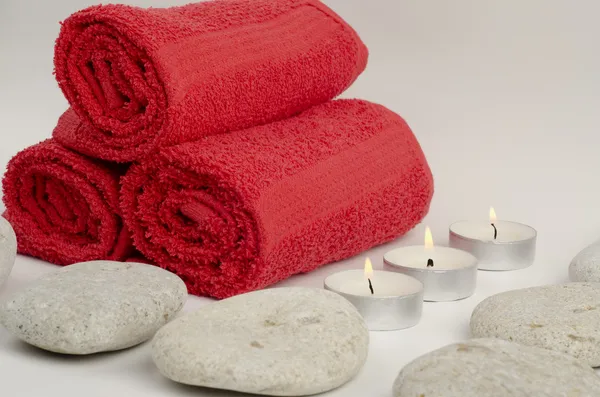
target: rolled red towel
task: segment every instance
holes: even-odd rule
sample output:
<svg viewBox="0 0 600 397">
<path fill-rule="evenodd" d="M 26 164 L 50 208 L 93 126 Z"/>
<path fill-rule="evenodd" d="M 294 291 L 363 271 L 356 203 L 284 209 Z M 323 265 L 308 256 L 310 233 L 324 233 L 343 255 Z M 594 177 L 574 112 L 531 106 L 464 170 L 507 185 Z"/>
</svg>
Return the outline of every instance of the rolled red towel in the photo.
<svg viewBox="0 0 600 397">
<path fill-rule="evenodd" d="M 339 100 L 317 106 L 293 118 L 165 149 L 130 169 L 122 179 L 121 204 L 125 221 L 139 250 L 158 264 L 180 275 L 186 282 L 191 293 L 222 298 L 264 287 L 297 273 L 309 271 L 327 263 L 345 258 L 397 237 L 415 226 L 427 212 L 433 191 L 432 175 L 418 142 L 402 118 L 381 106 L 358 100 Z"/>
<path fill-rule="evenodd" d="M 63 265 L 95 259 L 125 260 L 133 249 L 130 236 L 123 226 L 118 205 L 119 170 L 96 162 L 65 148 L 50 139 L 21 151 L 10 161 L 3 180 L 4 202 L 7 210 L 4 215 L 12 225 L 16 233 L 20 253 L 34 256 L 53 263 Z M 62 118 L 57 128 L 76 128 L 67 120 Z"/>
<path fill-rule="evenodd" d="M 94 6 L 75 13 L 63 22 L 55 51 L 55 75 L 60 86 L 75 112 L 89 126 L 67 134 L 57 130 L 54 137 L 66 146 L 93 157 L 122 162 L 134 160 L 158 147 L 196 140 L 204 136 L 253 126 L 288 117 L 332 98 L 344 91 L 366 67 L 367 49 L 350 26 L 318 0 L 217 0 L 179 7 L 146 9 L 121 5 Z"/>
</svg>

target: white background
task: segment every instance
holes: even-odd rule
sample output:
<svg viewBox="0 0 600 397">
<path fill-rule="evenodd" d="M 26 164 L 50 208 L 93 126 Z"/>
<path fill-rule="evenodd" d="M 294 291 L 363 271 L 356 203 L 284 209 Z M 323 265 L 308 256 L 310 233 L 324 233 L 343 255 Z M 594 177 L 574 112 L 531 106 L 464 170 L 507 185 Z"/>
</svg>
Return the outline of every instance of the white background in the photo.
<svg viewBox="0 0 600 397">
<path fill-rule="evenodd" d="M 476 294 L 467 300 L 450 303 L 426 303 L 421 324 L 411 329 L 393 332 L 372 332 L 369 359 L 357 378 L 327 396 L 391 397 L 391 386 L 399 370 L 412 359 L 431 350 L 469 337 L 468 324 L 471 311 L 480 300 L 497 292 L 527 286 L 567 281 L 568 263 L 579 250 L 600 237 L 600 213 L 598 179 L 600 167 L 600 50 L 598 44 L 600 3 L 596 0 L 401 0 L 327 0 L 328 4 L 355 27 L 371 51 L 367 70 L 344 95 L 379 102 L 405 117 L 418 137 L 434 172 L 436 191 L 426 223 L 431 226 L 437 244 L 447 244 L 447 226 L 458 219 L 486 219 L 489 206 L 494 205 L 500 218 L 530 224 L 539 231 L 537 256 L 534 266 L 525 270 L 503 273 L 480 272 Z M 0 0 L 0 168 L 19 150 L 48 137 L 66 103 L 52 75 L 53 44 L 59 30 L 59 20 L 95 1 Z M 228 396 L 237 394 L 180 386 L 162 378 L 151 362 L 148 344 L 124 352 L 86 357 L 57 356 L 26 346 L 0 329 L 0 394 L 10 396 L 146 396 Z M 425 224 L 419 226 L 404 238 L 351 259 L 284 282 L 277 286 L 301 285 L 319 287 L 327 274 L 346 268 L 361 268 L 367 254 L 379 268 L 384 252 L 394 247 L 421 242 Z M 19 257 L 9 282 L 0 290 L 2 299 L 55 266 L 29 258 Z M 133 4 L 158 6 L 182 4 L 187 1 L 136 0 Z M 184 310 L 193 310 L 211 300 L 191 297 Z"/>
</svg>

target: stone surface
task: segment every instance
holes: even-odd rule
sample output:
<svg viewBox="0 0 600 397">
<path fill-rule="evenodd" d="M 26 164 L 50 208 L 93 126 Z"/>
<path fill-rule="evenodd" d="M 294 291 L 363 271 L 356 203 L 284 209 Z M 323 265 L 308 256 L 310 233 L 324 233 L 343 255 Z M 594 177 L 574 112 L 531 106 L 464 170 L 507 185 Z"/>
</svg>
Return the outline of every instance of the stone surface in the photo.
<svg viewBox="0 0 600 397">
<path fill-rule="evenodd" d="M 107 261 L 91 261 L 72 265 L 46 275 L 0 304 L 0 322 L 12 333 L 26 342 L 49 351 L 70 354 L 85 354 L 122 349 L 136 345 L 149 339 L 182 308 L 187 296 L 187 290 L 182 280 L 170 272 L 150 265 Z"/>
<path fill-rule="evenodd" d="M 17 246 L 16 237 L 13 229 L 9 222 L 0 216 L 0 288 L 7 279 L 13 267 L 16 258 Z"/>
<path fill-rule="evenodd" d="M 497 339 L 475 339 L 467 342 L 451 345 L 429 353 L 415 360 L 402 369 L 394 384 L 393 391 L 394 397 L 562 397 L 587 397 L 600 396 L 600 379 L 591 368 L 580 361 L 565 354 L 534 347 L 524 346 L 514 343 Z"/>
<path fill-rule="evenodd" d="M 569 276 L 571 281 L 580 282 L 600 282 L 600 241 L 587 247 L 578 253 L 571 262 L 569 269 Z"/>
<path fill-rule="evenodd" d="M 325 290 L 305 288 L 276 288 L 241 295 L 208 305 L 197 311 L 177 319 L 161 329 L 154 338 L 152 348 L 154 361 L 163 375 L 175 381 L 187 384 L 266 395 L 289 396 L 320 393 L 340 386 L 355 376 L 365 362 L 368 350 L 369 335 L 365 323 L 355 308 L 341 296 Z"/>
<path fill-rule="evenodd" d="M 493 337 L 516 342 L 526 345 L 540 347 L 566 353 L 578 358 L 592 366 L 600 366 L 600 283 L 568 283 L 566 284 L 529 288 L 505 292 L 485 299 L 474 310 L 471 319 L 471 330 L 474 337 Z"/>
</svg>

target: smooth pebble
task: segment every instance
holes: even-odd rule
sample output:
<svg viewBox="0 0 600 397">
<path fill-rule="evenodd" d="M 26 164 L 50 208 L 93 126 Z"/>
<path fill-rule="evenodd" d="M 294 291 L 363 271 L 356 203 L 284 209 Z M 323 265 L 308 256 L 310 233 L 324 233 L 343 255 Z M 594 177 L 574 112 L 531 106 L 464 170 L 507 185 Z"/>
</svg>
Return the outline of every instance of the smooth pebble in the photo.
<svg viewBox="0 0 600 397">
<path fill-rule="evenodd" d="M 17 243 L 14 231 L 10 223 L 4 218 L 0 216 L 0 287 L 4 284 L 11 272 L 15 261 L 17 250 Z"/>
<path fill-rule="evenodd" d="M 590 245 L 578 253 L 573 259 L 569 267 L 569 277 L 571 281 L 580 282 L 600 282 L 600 241 Z"/>
<path fill-rule="evenodd" d="M 568 283 L 564 284 L 538 287 L 509 291 L 492 296 L 484 300 L 474 309 L 471 319 L 471 330 L 474 337 L 492 337 L 512 341 L 531 346 L 536 346 L 569 354 L 595 367 L 600 365 L 600 283 Z"/>
<path fill-rule="evenodd" d="M 302 288 L 276 288 L 244 294 L 208 305 L 195 312 L 179 318 L 162 328 L 154 337 L 152 349 L 154 361 L 162 374 L 175 381 L 186 384 L 265 395 L 286 396 L 310 395 L 331 390 L 347 382 L 357 374 L 365 362 L 368 350 L 369 335 L 364 321 L 353 305 L 337 294 L 320 289 Z"/>
<path fill-rule="evenodd" d="M 600 396 L 600 379 L 591 368 L 578 360 L 565 354 L 534 347 L 524 346 L 511 342 L 495 339 L 474 339 L 463 343 L 450 345 L 421 356 L 403 368 L 392 387 L 394 397 L 520 397 L 585 397 Z"/>
<path fill-rule="evenodd" d="M 152 265 L 107 261 L 92 261 L 71 265 L 44 276 L 0 304 L 0 322 L 13 334 L 28 343 L 53 352 L 78 355 L 123 349 L 139 344 L 149 339 L 182 308 L 187 296 L 187 290 L 182 280 L 172 273 Z"/>
</svg>

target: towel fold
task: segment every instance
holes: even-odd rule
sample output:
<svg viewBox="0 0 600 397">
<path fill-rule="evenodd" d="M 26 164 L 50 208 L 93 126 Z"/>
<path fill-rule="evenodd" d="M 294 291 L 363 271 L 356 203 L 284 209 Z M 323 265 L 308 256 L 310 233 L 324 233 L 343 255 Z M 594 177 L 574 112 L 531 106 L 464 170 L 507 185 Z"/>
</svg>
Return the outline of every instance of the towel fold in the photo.
<svg viewBox="0 0 600 397">
<path fill-rule="evenodd" d="M 157 148 L 195 140 L 208 135 L 259 125 L 291 116 L 336 96 L 348 87 L 366 67 L 367 49 L 350 26 L 318 0 L 217 0 L 178 7 L 145 9 L 121 5 L 98 5 L 75 13 L 63 22 L 55 51 L 55 75 L 61 88 L 76 114 L 89 126 L 67 134 L 58 129 L 53 136 L 62 144 L 84 154 L 103 159 L 123 162 L 135 160 Z"/>
<path fill-rule="evenodd" d="M 165 149 L 131 168 L 122 180 L 121 205 L 125 222 L 132 233 L 135 245 L 143 254 L 161 266 L 180 275 L 186 282 L 191 293 L 222 298 L 261 288 L 298 273 L 310 271 L 324 264 L 345 258 L 397 237 L 415 226 L 427 213 L 433 190 L 433 179 L 421 148 L 408 126 L 399 116 L 379 105 L 357 100 L 338 100 L 319 105 L 293 118 Z"/>
<path fill-rule="evenodd" d="M 50 139 L 19 152 L 9 163 L 3 181 L 3 199 L 7 210 L 3 215 L 12 225 L 17 236 L 19 252 L 57 264 L 66 265 L 82 261 L 101 259 L 124 260 L 133 250 L 130 235 L 123 227 L 118 202 L 119 176 L 124 170 L 101 164 L 65 148 Z M 62 117 L 56 129 L 72 129 L 78 127 Z"/>
</svg>

